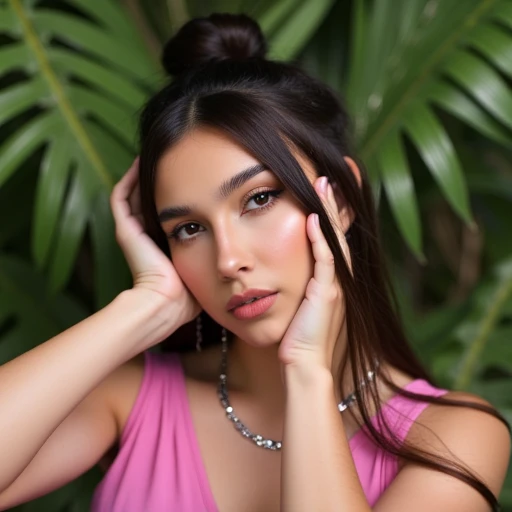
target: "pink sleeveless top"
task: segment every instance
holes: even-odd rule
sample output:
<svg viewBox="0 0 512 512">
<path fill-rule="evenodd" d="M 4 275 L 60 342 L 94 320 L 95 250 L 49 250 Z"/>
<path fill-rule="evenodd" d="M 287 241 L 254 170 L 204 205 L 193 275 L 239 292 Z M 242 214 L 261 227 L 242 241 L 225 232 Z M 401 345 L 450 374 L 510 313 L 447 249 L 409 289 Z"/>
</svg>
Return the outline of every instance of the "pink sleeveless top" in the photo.
<svg viewBox="0 0 512 512">
<path fill-rule="evenodd" d="M 139 392 L 120 439 L 118 455 L 95 490 L 91 511 L 96 512 L 218 512 L 201 457 L 187 399 L 184 374 L 178 354 L 159 354 L 146 351 L 144 374 Z M 348 441 L 361 483 L 370 506 L 374 504 L 397 474 L 397 459 L 377 448 L 362 429 Z M 396 395 L 382 406 L 382 412 L 402 441 L 413 422 L 429 403 L 412 401 Z M 426 380 L 417 379 L 409 383 L 404 389 L 414 392 L 435 396 L 443 395 L 447 390 L 432 387 Z M 372 423 L 378 428 L 376 416 Z"/>
</svg>

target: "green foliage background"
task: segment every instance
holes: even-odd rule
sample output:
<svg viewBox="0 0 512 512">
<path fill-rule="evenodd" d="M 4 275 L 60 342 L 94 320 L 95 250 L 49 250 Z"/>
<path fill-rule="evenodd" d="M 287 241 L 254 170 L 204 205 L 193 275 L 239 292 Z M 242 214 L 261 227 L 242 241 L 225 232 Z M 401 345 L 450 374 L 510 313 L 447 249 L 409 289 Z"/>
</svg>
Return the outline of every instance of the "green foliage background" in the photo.
<svg viewBox="0 0 512 512">
<path fill-rule="evenodd" d="M 135 156 L 137 114 L 147 97 L 166 81 L 158 61 L 161 45 L 188 18 L 217 11 L 244 12 L 257 18 L 269 39 L 273 59 L 295 60 L 342 94 L 353 117 L 356 148 L 372 179 L 379 204 L 382 234 L 410 341 L 443 387 L 474 391 L 491 401 L 512 423 L 512 243 L 511 239 L 512 167 L 510 161 L 512 142 L 512 0 L 157 0 L 0 0 L 0 364 L 21 354 L 97 310 L 130 284 L 129 274 L 113 235 L 113 222 L 108 205 L 109 192 Z M 15 509 L 24 512 L 48 510 L 74 512 L 88 510 L 91 491 L 101 474 L 96 469 L 54 493 Z M 505 510 L 512 511 L 512 478 L 510 473 L 500 499 Z"/>
</svg>

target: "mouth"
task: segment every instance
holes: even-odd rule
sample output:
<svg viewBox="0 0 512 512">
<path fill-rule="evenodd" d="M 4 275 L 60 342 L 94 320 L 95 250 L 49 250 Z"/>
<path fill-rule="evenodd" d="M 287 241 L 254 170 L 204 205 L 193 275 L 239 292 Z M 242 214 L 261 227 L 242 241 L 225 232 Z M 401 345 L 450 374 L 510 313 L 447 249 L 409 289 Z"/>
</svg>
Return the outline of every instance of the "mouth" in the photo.
<svg viewBox="0 0 512 512">
<path fill-rule="evenodd" d="M 231 309 L 231 311 L 239 307 L 255 302 L 260 299 L 265 297 L 269 295 L 265 295 L 263 296 L 253 297 L 253 298 L 246 300 L 248 301 L 243 302 L 237 306 Z"/>
<path fill-rule="evenodd" d="M 231 297 L 226 306 L 227 312 L 232 312 L 236 308 L 249 304 L 253 303 L 259 300 L 268 296 L 277 293 L 271 289 L 255 288 L 250 289 L 246 289 L 242 294 L 236 294 Z"/>
<path fill-rule="evenodd" d="M 276 300 L 278 294 L 276 292 L 264 296 L 256 297 L 249 299 L 229 310 L 237 319 L 245 320 L 257 317 L 267 312 L 272 307 Z"/>
</svg>

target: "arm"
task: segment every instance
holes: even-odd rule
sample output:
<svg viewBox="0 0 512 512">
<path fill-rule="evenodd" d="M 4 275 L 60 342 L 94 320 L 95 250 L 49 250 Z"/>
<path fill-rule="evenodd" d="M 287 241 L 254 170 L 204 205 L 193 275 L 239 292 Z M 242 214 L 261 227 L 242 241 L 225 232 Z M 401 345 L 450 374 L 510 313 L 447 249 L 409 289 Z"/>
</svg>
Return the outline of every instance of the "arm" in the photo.
<svg viewBox="0 0 512 512">
<path fill-rule="evenodd" d="M 311 242 L 315 263 L 312 277 L 307 285 L 305 297 L 280 343 L 278 354 L 283 366 L 284 382 L 287 394 L 284 431 L 281 489 L 282 502 L 281 509 L 285 512 L 298 512 L 315 510 L 328 511 L 366 512 L 370 510 L 356 472 L 341 418 L 335 400 L 333 377 L 331 372 L 334 348 L 340 336 L 345 319 L 344 295 L 335 272 L 333 256 L 315 215 L 308 217 L 306 229 Z M 348 266 L 351 271 L 350 256 L 344 235 L 349 217 L 345 209 L 338 209 L 332 190 L 324 176 L 316 180 L 314 185 L 330 218 L 339 220 L 333 227 L 338 235 L 340 246 L 346 257 Z"/>
<path fill-rule="evenodd" d="M 133 288 L 120 294 L 113 302 L 92 316 L 0 368 L 0 510 L 49 492 L 78 476 L 98 461 L 118 435 L 118 397 L 128 370 L 133 383 L 133 369 L 138 363 L 131 364 L 134 357 L 164 339 L 180 326 L 192 320 L 201 309 L 180 279 L 170 261 L 148 236 L 141 221 L 138 187 L 138 158 L 113 189 L 110 200 L 116 226 L 116 239 L 124 253 L 133 275 Z"/>
<path fill-rule="evenodd" d="M 366 512 L 370 510 L 357 476 L 341 418 L 336 409 L 333 381 L 330 373 L 334 343 L 339 334 L 339 327 L 344 321 L 343 293 L 335 275 L 332 255 L 318 224 L 308 218 L 307 231 L 311 241 L 315 261 L 314 274 L 307 287 L 305 297 L 281 342 L 278 353 L 283 366 L 283 374 L 287 394 L 282 465 L 282 511 L 289 512 L 316 510 L 329 511 Z M 421 421 L 427 428 L 415 433 L 418 421 L 411 429 L 407 440 L 430 451 L 433 447 L 442 457 L 461 461 L 481 478 L 494 494 L 499 495 L 510 459 L 510 438 L 508 430 L 499 420 L 485 413 L 466 408 L 431 405 L 427 408 Z M 476 490 L 454 477 L 413 464 L 408 464 L 403 468 L 375 506 L 375 512 L 432 512 L 450 512 L 457 510 L 468 512 L 488 512 L 490 506 Z M 332 218 L 344 217 L 342 210 L 337 209 L 331 187 L 322 186 L 320 177 L 314 184 Z M 339 235 L 339 241 L 350 269 L 350 256 L 343 236 L 344 226 L 342 221 L 333 226 Z M 472 395 L 471 401 L 482 400 Z"/>
<path fill-rule="evenodd" d="M 288 393 L 283 443 L 282 476 L 282 511 L 312 510 L 357 512 L 370 510 L 357 475 L 340 416 L 336 408 L 332 378 L 325 372 L 300 372 L 286 368 L 285 373 Z M 463 463 L 483 480 L 495 496 L 499 496 L 505 477 L 510 458 L 511 442 L 509 431 L 501 421 L 483 412 L 467 408 L 430 405 L 413 426 L 407 437 L 408 442 L 423 447 L 444 458 Z M 489 512 L 489 505 L 479 492 L 457 478 L 413 464 L 409 463 L 404 466 L 373 508 L 373 512 L 432 512 L 452 512 L 456 510 L 467 512 Z M 453 398 L 489 404 L 477 396 L 452 392 Z"/>
<path fill-rule="evenodd" d="M 169 330 L 169 317 L 161 312 L 169 310 L 165 300 L 159 301 L 156 294 L 139 290 L 131 290 L 123 293 L 102 310 L 55 337 L 0 367 L 0 459 L 0 504 L 4 492 L 23 472 L 63 421 L 111 372 L 147 347 L 157 343 Z M 54 450 L 46 451 L 46 461 L 39 461 L 40 472 L 64 446 L 58 446 L 63 438 L 52 441 Z M 84 405 L 78 412 L 83 415 L 73 428 L 79 429 L 82 422 L 88 421 L 87 411 L 92 411 L 92 400 L 85 400 Z M 110 429 L 103 419 L 97 427 Z M 83 461 L 78 459 L 74 464 L 81 468 Z M 87 458 L 87 453 L 82 453 L 82 457 Z M 91 466 L 90 461 L 85 465 Z"/>
<path fill-rule="evenodd" d="M 281 510 L 296 512 L 318 510 L 325 512 L 335 511 L 366 512 L 370 510 L 355 468 L 340 414 L 335 399 L 333 378 L 329 370 L 313 370 L 295 367 L 285 367 L 285 376 L 287 396 L 283 441 L 282 470 L 282 495 Z"/>
<path fill-rule="evenodd" d="M 499 496 L 502 488 L 510 458 L 511 439 L 509 431 L 501 421 L 487 413 L 464 407 L 431 405 L 425 409 L 407 434 L 407 441 L 413 445 L 423 447 L 444 458 L 463 464 L 481 479 L 495 496 Z M 377 512 L 404 512 L 412 510 L 416 512 L 450 512 L 454 511 L 475 512 L 488 512 L 492 509 L 482 495 L 469 485 L 454 477 L 438 471 L 433 471 L 412 463 L 407 462 L 390 485 L 378 500 L 373 510 Z M 458 391 L 450 393 L 450 398 L 489 405 L 486 401 L 475 395 Z"/>
</svg>

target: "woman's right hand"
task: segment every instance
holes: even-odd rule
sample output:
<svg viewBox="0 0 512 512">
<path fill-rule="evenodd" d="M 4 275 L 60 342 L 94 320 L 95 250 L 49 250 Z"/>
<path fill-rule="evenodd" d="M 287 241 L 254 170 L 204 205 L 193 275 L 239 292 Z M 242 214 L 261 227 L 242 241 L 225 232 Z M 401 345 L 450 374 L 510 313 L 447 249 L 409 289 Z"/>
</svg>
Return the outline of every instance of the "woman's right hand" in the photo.
<svg viewBox="0 0 512 512">
<path fill-rule="evenodd" d="M 172 310 L 172 316 L 176 318 L 175 329 L 192 320 L 200 313 L 200 307 L 195 299 L 190 293 L 177 273 L 172 263 L 145 231 L 142 218 L 140 205 L 139 172 L 139 158 L 137 157 L 122 179 L 115 185 L 110 198 L 110 202 L 116 226 L 116 239 L 124 254 L 133 275 L 134 289 L 150 291 L 159 299 L 163 297 L 168 300 Z"/>
</svg>

